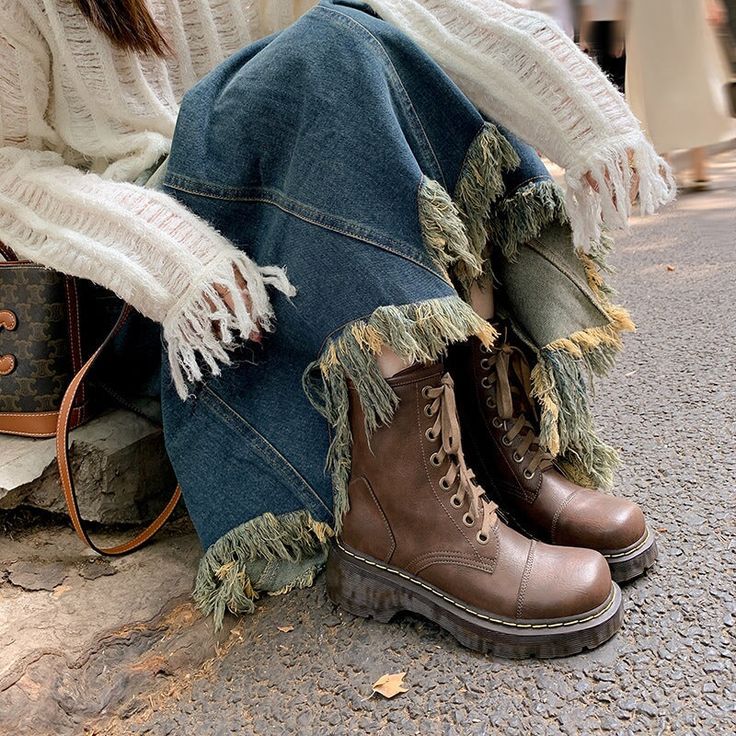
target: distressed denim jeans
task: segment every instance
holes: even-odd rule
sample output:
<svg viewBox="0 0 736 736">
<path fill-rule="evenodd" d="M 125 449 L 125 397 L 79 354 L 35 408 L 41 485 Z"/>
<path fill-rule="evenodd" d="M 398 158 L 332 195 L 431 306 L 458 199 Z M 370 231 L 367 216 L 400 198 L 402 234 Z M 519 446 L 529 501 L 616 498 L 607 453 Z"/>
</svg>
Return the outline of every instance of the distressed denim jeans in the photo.
<svg viewBox="0 0 736 736">
<path fill-rule="evenodd" d="M 509 316 L 543 364 L 548 403 L 566 399 L 554 381 L 562 369 L 571 392 L 584 391 L 585 360 L 555 344 L 587 329 L 616 329 L 601 294 L 594 293 L 589 272 L 600 264 L 581 260 L 573 251 L 560 193 L 533 149 L 480 114 L 444 72 L 417 45 L 358 2 L 325 0 L 289 28 L 242 50 L 209 74 L 184 97 L 162 188 L 210 223 L 261 265 L 283 265 L 298 293 L 293 298 L 272 294 L 278 326 L 259 343 L 237 349 L 232 365 L 193 388 L 186 402 L 177 397 L 165 361 L 162 378 L 162 406 L 167 448 L 205 552 L 194 593 L 199 605 L 221 619 L 224 610 L 250 611 L 258 589 L 279 592 L 310 584 L 324 559 L 327 539 L 339 525 L 345 509 L 351 438 L 347 418 L 347 380 L 357 386 L 370 429 L 391 420 L 395 397 L 376 367 L 375 357 L 385 343 L 408 362 L 440 359 L 450 345 L 474 335 L 490 341 L 493 331 L 465 301 L 472 283 L 495 275 Z M 549 420 L 547 429 L 560 451 L 581 454 Z M 546 292 L 562 295 L 547 301 Z"/>
</svg>

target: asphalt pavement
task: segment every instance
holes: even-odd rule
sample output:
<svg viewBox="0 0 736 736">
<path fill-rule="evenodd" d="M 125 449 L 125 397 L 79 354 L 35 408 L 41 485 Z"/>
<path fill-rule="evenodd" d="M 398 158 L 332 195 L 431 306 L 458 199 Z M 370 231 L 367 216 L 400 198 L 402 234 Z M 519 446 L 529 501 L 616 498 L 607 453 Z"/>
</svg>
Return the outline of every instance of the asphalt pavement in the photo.
<svg viewBox="0 0 736 736">
<path fill-rule="evenodd" d="M 640 502 L 659 538 L 660 562 L 647 576 L 625 587 L 625 626 L 618 636 L 596 651 L 565 659 L 517 662 L 494 659 L 465 650 L 435 626 L 409 615 L 390 625 L 367 622 L 335 609 L 326 598 L 323 578 L 311 589 L 264 602 L 254 616 L 238 621 L 224 649 L 205 669 L 178 683 L 174 676 L 150 704 L 111 730 L 154 735 L 289 734 L 506 734 L 661 734 L 736 734 L 736 693 L 733 636 L 736 613 L 736 533 L 734 493 L 736 474 L 736 152 L 721 153 L 715 162 L 712 191 L 681 195 L 678 202 L 656 217 L 635 221 L 630 233 L 620 238 L 614 261 L 620 300 L 631 309 L 640 329 L 628 341 L 617 372 L 598 386 L 596 410 L 605 436 L 621 450 L 624 460 L 615 492 Z M 389 701 L 371 693 L 371 685 L 383 674 L 405 672 L 408 691 Z"/>
</svg>

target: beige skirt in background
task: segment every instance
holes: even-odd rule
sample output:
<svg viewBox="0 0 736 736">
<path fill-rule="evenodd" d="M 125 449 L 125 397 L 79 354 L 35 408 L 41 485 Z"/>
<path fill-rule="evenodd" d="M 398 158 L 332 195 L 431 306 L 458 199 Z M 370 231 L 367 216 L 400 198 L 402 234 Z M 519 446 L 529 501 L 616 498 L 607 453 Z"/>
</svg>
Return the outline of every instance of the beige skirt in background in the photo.
<svg viewBox="0 0 736 736">
<path fill-rule="evenodd" d="M 731 117 L 726 85 L 729 79 L 727 64 L 714 31 L 707 22 L 704 0 L 630 0 L 627 36 L 627 70 L 626 81 L 627 99 L 634 113 L 641 122 L 659 153 L 710 145 L 736 137 L 736 121 Z"/>
</svg>

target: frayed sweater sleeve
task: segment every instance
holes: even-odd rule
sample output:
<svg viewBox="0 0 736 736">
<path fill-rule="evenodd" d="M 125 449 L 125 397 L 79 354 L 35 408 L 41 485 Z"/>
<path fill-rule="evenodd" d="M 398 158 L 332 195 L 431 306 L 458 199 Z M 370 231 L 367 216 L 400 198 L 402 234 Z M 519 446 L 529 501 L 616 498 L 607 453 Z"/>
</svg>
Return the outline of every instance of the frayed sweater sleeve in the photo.
<svg viewBox="0 0 736 736">
<path fill-rule="evenodd" d="M 592 61 L 569 39 L 553 20 L 541 14 L 512 7 L 501 0 L 369 0 L 372 7 L 386 20 L 400 27 L 436 59 L 483 113 L 491 116 L 566 170 L 567 204 L 577 246 L 585 248 L 600 238 L 602 229 L 625 228 L 632 211 L 629 193 L 636 188 L 642 214 L 651 213 L 675 197 L 675 183 L 669 166 L 656 153 L 621 95 Z"/>
<path fill-rule="evenodd" d="M 162 324 L 176 387 L 182 397 L 187 396 L 187 382 L 201 379 L 203 366 L 217 374 L 220 364 L 229 363 L 228 350 L 258 330 L 269 330 L 274 316 L 266 290 L 268 284 L 289 295 L 294 292 L 281 268 L 261 268 L 203 221 L 167 195 L 127 183 L 112 181 L 67 165 L 58 153 L 38 149 L 56 144 L 54 131 L 44 120 L 49 87 L 47 51 L 30 28 L 16 27 L 12 37 L 4 28 L 0 35 L 0 239 L 20 256 L 71 275 L 86 278 L 107 287 L 146 316 Z M 224 291 L 231 293 L 235 307 L 231 310 L 222 297 Z M 247 285 L 249 303 L 242 297 L 240 283 Z"/>
</svg>

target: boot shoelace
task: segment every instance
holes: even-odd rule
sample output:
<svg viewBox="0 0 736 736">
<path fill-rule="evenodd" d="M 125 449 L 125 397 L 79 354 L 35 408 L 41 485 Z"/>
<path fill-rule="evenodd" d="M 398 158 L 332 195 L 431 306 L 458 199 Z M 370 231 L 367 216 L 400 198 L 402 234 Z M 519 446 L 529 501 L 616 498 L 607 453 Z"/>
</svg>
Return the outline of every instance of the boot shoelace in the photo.
<svg viewBox="0 0 736 736">
<path fill-rule="evenodd" d="M 528 404 L 531 393 L 531 381 L 529 365 L 523 352 L 518 348 L 505 342 L 501 347 L 487 348 L 481 345 L 481 351 L 487 356 L 482 359 L 480 365 L 486 374 L 482 381 L 483 388 L 487 390 L 486 405 L 497 412 L 492 421 L 495 428 L 506 430 L 501 440 L 506 447 L 511 447 L 516 439 L 521 439 L 513 454 L 514 461 L 525 466 L 523 473 L 526 480 L 531 480 L 538 471 L 542 472 L 554 466 L 554 457 L 540 446 L 538 437 L 524 410 L 534 411 L 533 405 Z M 516 404 L 518 413 L 513 412 Z"/>
<path fill-rule="evenodd" d="M 446 491 L 455 489 L 450 501 L 453 507 L 461 509 L 467 500 L 469 510 L 463 518 L 464 525 L 473 527 L 477 519 L 482 519 L 481 526 L 476 536 L 477 541 L 481 544 L 487 544 L 490 538 L 490 533 L 497 520 L 496 512 L 497 507 L 486 495 L 482 487 L 478 485 L 472 470 L 467 466 L 462 448 L 459 422 L 456 404 L 453 380 L 448 372 L 442 378 L 438 387 L 426 386 L 422 389 L 422 396 L 433 403 L 425 405 L 425 414 L 430 418 L 436 416 L 435 424 L 426 431 L 426 437 L 431 442 L 441 441 L 439 450 L 432 454 L 430 461 L 434 466 L 439 467 L 449 460 L 449 470 L 440 480 L 440 487 Z"/>
</svg>

